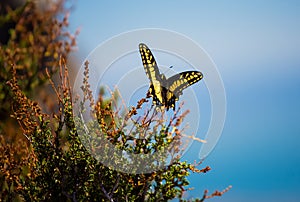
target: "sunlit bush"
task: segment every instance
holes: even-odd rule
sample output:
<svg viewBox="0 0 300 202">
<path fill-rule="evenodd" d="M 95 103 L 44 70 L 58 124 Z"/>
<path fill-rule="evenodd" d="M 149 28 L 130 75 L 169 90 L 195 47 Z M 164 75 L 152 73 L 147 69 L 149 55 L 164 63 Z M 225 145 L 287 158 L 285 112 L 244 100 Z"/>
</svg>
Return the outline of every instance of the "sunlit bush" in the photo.
<svg viewBox="0 0 300 202">
<path fill-rule="evenodd" d="M 171 118 L 165 118 L 162 112 L 157 112 L 154 107 L 144 110 L 140 109 L 150 100 L 142 97 L 135 106 L 129 106 L 129 110 L 122 110 L 116 101 L 122 99 L 115 91 L 105 97 L 106 91 L 101 89 L 97 100 L 93 99 L 89 83 L 89 72 L 88 63 L 85 64 L 84 79 L 82 83 L 83 98 L 72 94 L 65 58 L 75 45 L 75 38 L 63 29 L 68 25 L 67 16 L 59 17 L 63 7 L 62 3 L 42 14 L 36 10 L 34 3 L 29 2 L 18 10 L 10 10 L 5 16 L 1 16 L 0 26 L 7 22 L 13 22 L 14 27 L 9 30 L 10 37 L 6 44 L 1 44 L 0 55 L 0 111 L 1 115 L 0 138 L 0 201 L 164 201 L 177 198 L 184 202 L 184 194 L 189 191 L 187 177 L 192 173 L 206 173 L 211 167 L 194 164 L 181 161 L 181 152 L 182 134 L 179 128 L 188 112 L 180 112 L 180 107 Z M 56 100 L 55 110 L 48 114 L 33 98 L 36 87 L 46 83 L 51 84 L 54 93 L 50 98 Z M 101 156 L 105 150 L 109 149 L 108 143 L 130 155 L 120 157 L 120 153 L 110 152 L 110 156 L 105 155 Z M 208 196 L 206 190 L 201 198 L 193 201 L 203 201 L 207 198 L 222 195 L 227 189 L 221 192 L 217 191 Z M 116 168 L 125 169 L 133 163 L 137 166 L 135 172 L 122 172 Z M 86 113 L 95 118 L 84 124 L 80 115 Z M 20 134 L 16 141 L 7 141 L 12 134 Z M 137 161 L 129 154 L 141 154 L 141 160 Z M 53 75 L 56 71 L 59 76 L 57 84 L 53 80 Z M 132 123 L 132 129 L 129 134 L 124 128 Z M 115 167 L 108 166 L 104 164 L 106 160 L 114 163 Z M 147 168 L 149 172 L 137 172 L 140 167 Z M 75 110 L 75 105 L 79 106 L 79 110 Z M 155 156 L 159 150 L 161 155 Z"/>
</svg>

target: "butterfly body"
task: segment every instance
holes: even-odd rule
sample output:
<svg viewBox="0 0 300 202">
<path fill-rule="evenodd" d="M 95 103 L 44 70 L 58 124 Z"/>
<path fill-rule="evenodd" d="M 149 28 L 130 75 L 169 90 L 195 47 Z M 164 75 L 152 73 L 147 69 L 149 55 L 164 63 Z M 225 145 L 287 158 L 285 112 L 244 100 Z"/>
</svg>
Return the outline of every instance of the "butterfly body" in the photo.
<svg viewBox="0 0 300 202">
<path fill-rule="evenodd" d="M 182 72 L 173 76 L 167 79 L 164 74 L 160 74 L 158 67 L 153 55 L 150 50 L 145 44 L 141 43 L 139 47 L 140 52 L 144 68 L 145 71 L 150 81 L 149 94 L 153 99 L 153 104 L 166 107 L 166 109 L 173 108 L 175 111 L 175 102 L 178 101 L 180 95 L 182 95 L 182 91 L 189 86 L 197 82 L 203 78 L 202 72 L 196 71 L 188 71 Z"/>
</svg>

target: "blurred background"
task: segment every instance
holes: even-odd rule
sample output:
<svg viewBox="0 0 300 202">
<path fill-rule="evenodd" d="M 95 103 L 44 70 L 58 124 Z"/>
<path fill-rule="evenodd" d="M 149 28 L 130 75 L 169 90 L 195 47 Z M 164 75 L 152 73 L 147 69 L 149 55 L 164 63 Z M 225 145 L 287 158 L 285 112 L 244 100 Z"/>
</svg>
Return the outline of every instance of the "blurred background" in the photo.
<svg viewBox="0 0 300 202">
<path fill-rule="evenodd" d="M 72 55 L 72 59 L 79 67 L 90 52 L 97 46 L 115 35 L 135 29 L 150 28 L 160 28 L 172 30 L 188 36 L 206 50 L 216 64 L 223 80 L 225 87 L 227 99 L 227 117 L 222 135 L 217 145 L 213 151 L 203 163 L 212 167 L 211 171 L 203 175 L 192 174 L 189 179 L 194 190 L 186 198 L 201 197 L 205 188 L 211 192 L 217 189 L 221 190 L 232 184 L 233 188 L 221 198 L 214 198 L 208 201 L 244 202 L 251 201 L 300 201 L 300 54 L 300 2 L 295 0 L 279 1 L 275 0 L 257 1 L 234 1 L 230 0 L 210 1 L 193 0 L 185 1 L 172 0 L 158 1 L 101 1 L 91 0 L 89 1 L 74 1 L 70 18 L 71 32 L 80 28 L 81 32 L 78 37 L 78 51 Z M 191 159 L 198 160 L 198 154 L 192 154 Z"/>
</svg>

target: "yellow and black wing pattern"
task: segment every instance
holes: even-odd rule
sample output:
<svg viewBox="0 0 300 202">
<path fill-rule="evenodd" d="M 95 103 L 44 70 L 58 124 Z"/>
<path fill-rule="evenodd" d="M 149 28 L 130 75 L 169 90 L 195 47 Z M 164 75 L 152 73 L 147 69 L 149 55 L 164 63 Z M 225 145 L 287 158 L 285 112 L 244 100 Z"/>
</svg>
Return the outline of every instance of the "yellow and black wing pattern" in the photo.
<svg viewBox="0 0 300 202">
<path fill-rule="evenodd" d="M 189 86 L 197 82 L 203 78 L 202 72 L 196 71 L 188 71 L 182 72 L 171 77 L 167 79 L 164 74 L 160 74 L 157 64 L 153 55 L 150 50 L 144 43 L 139 44 L 139 48 L 143 64 L 144 69 L 150 81 L 149 94 L 153 99 L 153 104 L 166 107 L 166 109 L 173 108 L 175 111 L 175 102 L 178 101 L 180 95 L 182 95 L 182 91 Z"/>
</svg>

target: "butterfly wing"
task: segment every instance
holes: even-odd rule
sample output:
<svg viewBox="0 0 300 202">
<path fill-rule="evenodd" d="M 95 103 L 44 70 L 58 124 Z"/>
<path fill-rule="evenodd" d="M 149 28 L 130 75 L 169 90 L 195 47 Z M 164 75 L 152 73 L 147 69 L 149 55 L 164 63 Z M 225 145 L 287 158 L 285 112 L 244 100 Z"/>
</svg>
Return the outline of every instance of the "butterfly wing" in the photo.
<svg viewBox="0 0 300 202">
<path fill-rule="evenodd" d="M 166 107 L 167 109 L 172 108 L 175 110 L 175 103 L 179 98 L 180 95 L 182 95 L 182 91 L 189 86 L 197 82 L 203 78 L 202 72 L 196 71 L 190 71 L 182 72 L 171 77 L 167 79 L 164 74 L 160 74 L 157 64 L 153 55 L 148 47 L 145 44 L 141 43 L 139 45 L 139 49 L 143 63 L 144 69 L 150 81 L 149 93 L 153 98 L 153 105 L 161 105 Z"/>
<path fill-rule="evenodd" d="M 175 107 L 175 101 L 177 101 L 178 100 L 180 95 L 182 95 L 183 90 L 187 88 L 189 86 L 201 80 L 203 77 L 202 73 L 198 71 L 186 71 L 175 75 L 167 79 L 168 89 L 167 95 L 166 95 L 169 107 L 174 109 Z"/>
<path fill-rule="evenodd" d="M 145 44 L 141 43 L 139 45 L 139 49 L 144 69 L 150 81 L 150 85 L 149 92 L 153 99 L 154 104 L 158 104 L 160 105 L 164 102 L 163 100 L 162 93 L 162 89 L 161 84 L 162 86 L 164 76 L 160 74 L 157 64 L 153 55 L 149 48 L 145 45 Z"/>
</svg>

